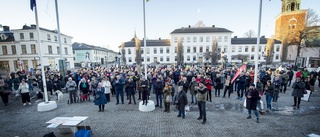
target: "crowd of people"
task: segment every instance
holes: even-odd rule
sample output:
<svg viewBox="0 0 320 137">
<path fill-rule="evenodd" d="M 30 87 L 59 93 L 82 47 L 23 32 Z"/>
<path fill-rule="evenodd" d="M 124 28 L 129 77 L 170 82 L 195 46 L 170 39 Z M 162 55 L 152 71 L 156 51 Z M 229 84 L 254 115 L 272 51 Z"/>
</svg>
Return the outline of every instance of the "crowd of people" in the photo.
<svg viewBox="0 0 320 137">
<path fill-rule="evenodd" d="M 254 80 L 254 70 L 250 69 L 244 70 L 235 78 L 238 68 L 230 68 L 224 69 L 205 66 L 173 66 L 164 65 L 157 67 L 153 66 L 149 66 L 147 72 L 147 77 L 141 74 L 145 71 L 138 66 L 125 66 L 121 68 L 112 67 L 108 68 L 104 67 L 82 68 L 73 71 L 69 70 L 65 76 L 60 75 L 59 71 L 45 71 L 46 90 L 53 100 L 57 91 L 64 91 L 69 93 L 69 104 L 90 100 L 90 96 L 94 96 L 94 104 L 99 107 L 99 112 L 104 112 L 106 103 L 111 101 L 110 97 L 116 97 L 116 105 L 125 103 L 125 97 L 129 104 L 136 104 L 136 93 L 139 100 L 143 100 L 143 105 L 147 105 L 150 96 L 154 93 L 156 100 L 156 107 L 162 108 L 164 104 L 164 111 L 169 113 L 172 105 L 176 105 L 176 108 L 179 112 L 178 117 L 185 118 L 185 105 L 198 105 L 200 115 L 198 120 L 203 120 L 202 123 L 206 124 L 206 101 L 212 102 L 213 97 L 231 98 L 233 92 L 237 92 L 236 99 L 241 100 L 246 99 L 246 106 L 249 116 L 246 118 L 251 119 L 251 110 L 253 110 L 257 118 L 257 122 L 259 122 L 257 107 L 261 115 L 272 110 L 271 101 L 277 102 L 279 98 L 279 93 L 287 93 L 287 87 L 292 85 L 293 90 L 292 95 L 294 98 L 294 108 L 299 108 L 301 100 L 305 90 L 314 91 L 315 81 L 320 79 L 320 72 L 310 72 L 305 68 L 295 72 L 291 70 L 282 70 L 270 71 L 259 70 L 256 83 Z M 19 71 L 15 73 L 11 73 L 4 79 L 0 77 L 0 94 L 4 104 L 8 106 L 8 95 L 13 94 L 20 97 L 24 107 L 27 103 L 31 106 L 30 96 L 30 92 L 37 92 L 36 97 L 41 100 L 43 97 L 44 88 L 40 71 L 33 72 L 25 71 Z M 260 100 L 263 95 L 265 95 L 267 107 L 265 111 L 261 109 Z M 211 95 L 214 90 L 214 97 Z M 296 80 L 292 82 L 294 76 Z M 233 77 L 236 80 L 232 81 Z"/>
</svg>

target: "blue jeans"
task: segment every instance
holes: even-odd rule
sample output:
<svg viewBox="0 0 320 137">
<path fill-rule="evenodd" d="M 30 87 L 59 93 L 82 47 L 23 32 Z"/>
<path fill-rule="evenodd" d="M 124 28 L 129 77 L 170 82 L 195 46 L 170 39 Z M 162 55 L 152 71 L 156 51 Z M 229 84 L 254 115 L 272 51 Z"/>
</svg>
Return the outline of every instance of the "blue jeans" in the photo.
<svg viewBox="0 0 320 137">
<path fill-rule="evenodd" d="M 117 104 L 119 104 L 119 95 L 120 93 L 122 105 L 124 102 L 124 91 L 122 90 L 119 91 L 115 91 L 116 95 Z"/>
<path fill-rule="evenodd" d="M 259 116 L 257 110 L 253 110 L 256 117 L 259 118 Z M 248 111 L 249 116 L 251 116 L 251 110 L 249 108 Z"/>
<path fill-rule="evenodd" d="M 180 109 L 178 115 L 183 116 L 181 117 L 185 117 L 185 109 L 181 110 Z"/>
<path fill-rule="evenodd" d="M 206 109 L 205 111 L 206 106 L 206 102 L 204 101 L 198 101 L 198 105 L 199 111 L 200 116 L 198 116 L 204 120 L 202 121 L 206 121 Z"/>
<path fill-rule="evenodd" d="M 273 99 L 273 101 L 277 102 L 275 101 L 277 101 L 279 96 L 279 92 L 275 92 Z"/>
<path fill-rule="evenodd" d="M 242 98 L 243 97 L 244 89 L 239 89 L 238 87 L 237 92 L 238 98 Z"/>
<path fill-rule="evenodd" d="M 157 100 L 156 106 L 160 106 L 161 109 L 162 107 L 162 95 L 163 94 L 160 93 L 156 94 L 156 102 Z M 159 101 L 160 99 L 160 103 L 159 105 Z"/>
<path fill-rule="evenodd" d="M 271 110 L 271 103 L 273 96 L 266 94 L 266 95 L 267 109 Z"/>
<path fill-rule="evenodd" d="M 191 100 L 193 103 L 195 99 L 195 101 L 196 105 L 198 101 L 197 100 L 196 95 L 191 95 Z"/>
</svg>

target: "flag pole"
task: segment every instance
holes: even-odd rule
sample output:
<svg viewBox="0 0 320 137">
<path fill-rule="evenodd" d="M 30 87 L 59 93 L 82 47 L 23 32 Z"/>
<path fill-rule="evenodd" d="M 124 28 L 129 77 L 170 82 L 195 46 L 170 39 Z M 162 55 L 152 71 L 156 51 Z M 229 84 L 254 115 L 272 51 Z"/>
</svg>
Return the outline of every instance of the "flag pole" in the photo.
<svg viewBox="0 0 320 137">
<path fill-rule="evenodd" d="M 65 62 L 62 55 L 62 50 L 63 52 L 62 48 L 63 50 L 61 43 L 61 37 L 60 28 L 59 19 L 58 4 L 57 0 L 55 0 L 56 15 L 57 25 L 58 37 L 58 41 L 60 49 L 58 50 L 60 50 L 60 54 L 59 67 L 60 76 L 66 77 L 65 76 Z"/>
<path fill-rule="evenodd" d="M 262 6 L 262 0 L 260 0 L 259 14 L 258 27 L 258 32 L 257 41 L 257 45 L 255 49 L 255 57 L 254 55 L 255 61 L 255 69 L 254 78 L 254 82 L 256 85 L 258 74 L 258 51 L 260 42 L 260 38 L 261 22 Z"/>
<path fill-rule="evenodd" d="M 36 25 L 37 35 L 37 40 L 40 50 L 40 60 L 41 66 L 40 64 L 41 68 L 42 79 L 43 85 L 44 95 L 45 99 L 45 103 L 49 103 L 48 98 L 47 90 L 46 85 L 45 75 L 44 70 L 43 53 L 43 49 L 41 45 L 40 32 L 39 24 L 38 20 L 37 7 L 36 5 L 34 6 L 35 12 Z"/>
<path fill-rule="evenodd" d="M 144 64 L 145 74 L 145 79 L 147 79 L 147 65 L 146 50 L 146 26 L 145 11 L 145 0 L 143 0 L 143 13 L 144 27 L 144 58 L 145 66 Z"/>
</svg>

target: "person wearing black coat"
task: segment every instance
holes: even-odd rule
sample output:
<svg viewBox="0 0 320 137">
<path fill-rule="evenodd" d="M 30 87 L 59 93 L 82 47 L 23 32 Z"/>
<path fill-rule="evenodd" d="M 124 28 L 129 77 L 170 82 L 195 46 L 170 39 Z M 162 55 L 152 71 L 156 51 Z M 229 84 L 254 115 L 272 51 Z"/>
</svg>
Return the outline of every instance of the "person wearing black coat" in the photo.
<svg viewBox="0 0 320 137">
<path fill-rule="evenodd" d="M 53 90 L 55 91 L 60 90 L 61 92 L 61 81 L 57 79 L 59 78 L 55 77 L 53 83 Z"/>
<path fill-rule="evenodd" d="M 146 80 L 144 76 L 141 77 L 140 85 L 142 93 L 142 97 L 143 103 L 142 105 L 147 105 L 148 101 L 148 94 L 149 90 L 148 92 L 149 88 L 148 89 L 149 84 L 147 80 Z"/>
<path fill-rule="evenodd" d="M 160 78 L 157 78 L 157 79 L 154 85 L 154 88 L 156 96 L 156 103 L 155 107 L 159 107 L 162 108 L 162 98 L 164 85 Z"/>
<path fill-rule="evenodd" d="M 259 123 L 259 117 L 256 107 L 257 109 L 257 104 L 259 97 L 259 91 L 255 89 L 255 85 L 254 84 L 250 84 L 250 85 L 246 93 L 246 109 L 248 109 L 248 115 L 247 119 L 251 119 L 251 110 L 253 110 L 255 115 L 257 119 L 257 123 Z"/>
<path fill-rule="evenodd" d="M 178 94 L 176 95 L 175 102 L 177 102 L 177 108 L 179 111 L 178 115 L 176 116 L 178 117 L 182 117 L 184 120 L 185 116 L 185 107 L 188 103 L 187 96 L 186 98 L 186 94 L 183 90 L 183 88 L 184 87 L 180 86 L 178 88 Z"/>
<path fill-rule="evenodd" d="M 287 81 L 288 87 L 290 87 L 292 79 L 293 79 L 294 73 L 290 68 L 287 73 L 289 76 L 288 83 Z"/>
<path fill-rule="evenodd" d="M 136 87 L 134 82 L 133 79 L 129 78 L 127 83 L 126 84 L 127 91 L 129 98 L 129 103 L 127 104 L 131 104 L 131 96 L 133 99 L 134 104 L 136 104 L 135 97 L 136 90 L 135 89 Z"/>
<path fill-rule="evenodd" d="M 48 77 L 46 80 L 47 91 L 50 92 L 50 95 L 53 95 L 52 88 L 53 90 L 53 83 Z"/>
<path fill-rule="evenodd" d="M 244 72 L 241 72 L 239 77 L 237 79 L 237 83 L 238 81 L 237 86 L 237 92 L 238 98 L 236 98 L 242 100 L 244 91 L 245 90 L 246 78 L 243 73 Z"/>
</svg>

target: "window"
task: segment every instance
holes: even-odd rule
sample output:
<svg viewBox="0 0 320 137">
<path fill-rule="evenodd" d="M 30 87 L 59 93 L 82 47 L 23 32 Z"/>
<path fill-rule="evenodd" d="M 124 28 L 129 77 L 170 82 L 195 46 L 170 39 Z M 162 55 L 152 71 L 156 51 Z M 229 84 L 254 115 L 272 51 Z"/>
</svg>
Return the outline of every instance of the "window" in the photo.
<svg viewBox="0 0 320 137">
<path fill-rule="evenodd" d="M 12 54 L 15 55 L 16 53 L 16 46 L 15 45 L 11 45 Z"/>
<path fill-rule="evenodd" d="M 5 46 L 2 46 L 3 55 L 7 55 L 8 54 L 7 49 L 8 48 L 4 45 Z"/>
<path fill-rule="evenodd" d="M 187 37 L 187 41 L 188 43 L 192 40 L 191 39 L 190 37 Z"/>
<path fill-rule="evenodd" d="M 225 45 L 224 48 L 223 52 L 224 51 L 225 52 L 229 51 L 227 49 L 227 45 Z"/>
<path fill-rule="evenodd" d="M 150 62 L 150 57 L 147 57 L 147 62 Z"/>
<path fill-rule="evenodd" d="M 26 45 L 21 45 L 21 48 L 22 54 L 27 54 Z"/>
<path fill-rule="evenodd" d="M 54 36 L 54 41 L 57 41 L 57 36 Z"/>
<path fill-rule="evenodd" d="M 24 33 L 20 33 L 20 39 L 23 40 L 24 38 Z"/>
<path fill-rule="evenodd" d="M 141 54 L 145 53 L 144 52 L 143 48 L 142 50 L 141 48 Z M 148 51 L 148 48 L 147 49 Z"/>
<path fill-rule="evenodd" d="M 254 55 L 251 55 L 251 60 L 254 60 Z"/>
<path fill-rule="evenodd" d="M 252 45 L 251 52 L 255 52 L 255 46 L 253 46 Z"/>
<path fill-rule="evenodd" d="M 58 45 L 57 50 L 57 54 L 60 54 L 60 47 Z"/>
<path fill-rule="evenodd" d="M 175 53 L 177 53 L 177 48 L 179 47 L 175 47 Z"/>
<path fill-rule="evenodd" d="M 203 36 L 200 36 L 200 38 L 199 42 L 203 42 Z"/>
<path fill-rule="evenodd" d="M 259 46 L 259 52 L 261 52 L 261 46 Z"/>
<path fill-rule="evenodd" d="M 175 56 L 175 61 L 177 61 L 177 56 Z"/>
<path fill-rule="evenodd" d="M 181 40 L 182 44 L 184 41 L 184 37 L 182 37 Z"/>
<path fill-rule="evenodd" d="M 199 51 L 201 54 L 203 51 L 203 47 L 201 45 Z"/>
<path fill-rule="evenodd" d="M 144 58 L 141 58 L 141 61 L 144 62 Z"/>
<path fill-rule="evenodd" d="M 235 50 L 235 46 L 232 46 L 232 52 L 235 52 L 236 48 Z"/>
<path fill-rule="evenodd" d="M 196 61 L 196 56 L 194 54 L 193 59 L 193 61 Z"/>
<path fill-rule="evenodd" d="M 274 59 L 279 60 L 279 54 L 276 54 L 276 58 Z"/>
<path fill-rule="evenodd" d="M 52 46 L 50 45 L 48 45 L 48 53 L 51 54 L 52 54 Z"/>
<path fill-rule="evenodd" d="M 221 46 L 218 46 L 218 51 L 221 52 Z"/>
<path fill-rule="evenodd" d="M 224 36 L 224 42 L 228 42 L 228 36 Z"/>
<path fill-rule="evenodd" d="M 187 56 L 187 61 L 190 61 L 190 56 Z"/>
<path fill-rule="evenodd" d="M 35 44 L 31 44 L 31 52 L 32 54 L 36 54 L 36 49 Z"/>
<path fill-rule="evenodd" d="M 193 42 L 197 42 L 197 37 L 193 37 Z"/>
<path fill-rule="evenodd" d="M 129 62 L 132 62 L 132 58 L 130 56 L 128 59 Z"/>
<path fill-rule="evenodd" d="M 168 46 L 166 49 L 166 53 L 170 53 L 170 50 Z"/>
<path fill-rule="evenodd" d="M 67 43 L 67 39 L 65 37 L 64 39 L 64 43 Z"/>
<path fill-rule="evenodd" d="M 29 33 L 30 39 L 34 39 L 34 34 L 31 32 Z"/>
<path fill-rule="evenodd" d="M 279 44 L 276 48 L 276 52 L 279 52 L 280 51 L 280 47 Z"/>
<path fill-rule="evenodd" d="M 174 37 L 174 43 L 177 43 L 177 37 Z"/>
<path fill-rule="evenodd" d="M 190 47 L 187 47 L 187 53 L 190 53 Z"/>
<path fill-rule="evenodd" d="M 128 54 L 131 54 L 131 49 L 128 49 Z"/>
<path fill-rule="evenodd" d="M 154 48 L 154 54 L 157 54 L 157 48 Z"/>
<path fill-rule="evenodd" d="M 160 61 L 163 62 L 163 57 L 160 57 Z"/>
<path fill-rule="evenodd" d="M 197 52 L 196 47 L 195 45 L 193 48 L 193 53 L 196 53 Z"/>
<path fill-rule="evenodd" d="M 47 40 L 51 41 L 51 37 L 50 34 L 47 34 Z"/>
<path fill-rule="evenodd" d="M 262 59 L 261 58 L 261 55 L 259 53 L 258 60 Z"/>
<path fill-rule="evenodd" d="M 160 50 L 160 54 L 163 54 L 163 48 L 161 46 Z"/>
<path fill-rule="evenodd" d="M 242 46 L 239 46 L 238 48 L 238 52 L 242 52 Z"/>
<path fill-rule="evenodd" d="M 209 52 L 209 46 L 206 46 L 206 52 Z"/>
<path fill-rule="evenodd" d="M 212 41 L 216 41 L 216 37 L 214 35 L 212 38 Z"/>
<path fill-rule="evenodd" d="M 208 36 L 206 36 L 206 42 L 210 42 L 210 37 Z"/>
<path fill-rule="evenodd" d="M 146 48 L 146 54 L 150 54 L 150 48 Z"/>
<path fill-rule="evenodd" d="M 63 48 L 65 49 L 65 54 L 68 55 L 68 48 L 67 47 Z M 99 58 L 100 58 L 100 57 L 99 56 Z"/>
<path fill-rule="evenodd" d="M 221 42 L 222 40 L 222 36 L 219 36 L 218 38 L 218 42 Z"/>
<path fill-rule="evenodd" d="M 168 56 L 166 58 L 168 63 L 170 61 L 170 57 Z"/>
<path fill-rule="evenodd" d="M 245 52 L 248 52 L 248 48 L 250 47 L 246 46 L 245 47 Z"/>
</svg>

